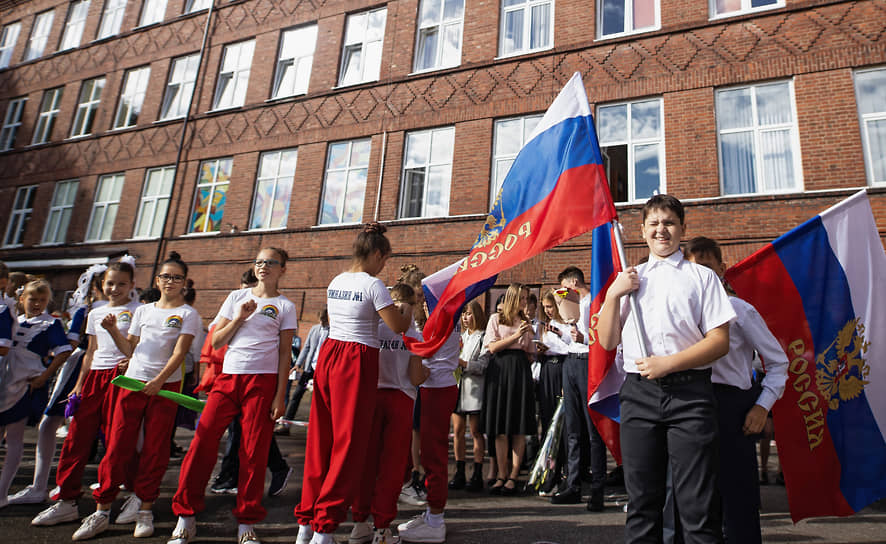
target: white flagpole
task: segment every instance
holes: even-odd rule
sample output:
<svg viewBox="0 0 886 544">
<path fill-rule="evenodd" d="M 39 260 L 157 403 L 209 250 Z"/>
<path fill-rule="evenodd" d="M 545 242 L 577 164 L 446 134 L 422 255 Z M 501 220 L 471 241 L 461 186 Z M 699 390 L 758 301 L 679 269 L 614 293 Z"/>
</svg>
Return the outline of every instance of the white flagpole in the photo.
<svg viewBox="0 0 886 544">
<path fill-rule="evenodd" d="M 642 357 L 648 357 L 648 354 L 645 342 L 645 333 L 639 311 L 639 307 L 636 302 L 636 291 L 632 291 L 628 296 L 631 313 L 631 317 L 634 322 L 635 328 L 637 332 L 637 339 Z M 627 267 L 627 263 L 620 226 L 616 219 L 611 222 L 613 229 L 619 259 L 622 265 L 623 269 Z"/>
</svg>

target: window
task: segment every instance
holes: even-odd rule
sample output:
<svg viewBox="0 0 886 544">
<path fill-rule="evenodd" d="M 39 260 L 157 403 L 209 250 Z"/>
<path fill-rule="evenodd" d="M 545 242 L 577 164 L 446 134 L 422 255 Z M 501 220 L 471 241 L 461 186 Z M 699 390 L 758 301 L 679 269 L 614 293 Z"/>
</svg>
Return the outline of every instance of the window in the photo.
<svg viewBox="0 0 886 544">
<path fill-rule="evenodd" d="M 184 117 L 187 113 L 194 89 L 196 79 L 200 61 L 200 54 L 194 54 L 178 58 L 173 60 L 170 68 L 169 77 L 161 107 L 160 118 L 162 120 Z"/>
<path fill-rule="evenodd" d="M 229 186 L 232 164 L 232 158 L 226 158 L 203 161 L 200 166 L 199 178 L 195 194 L 191 223 L 189 227 L 189 233 L 201 233 L 218 232 L 221 227 L 227 191 Z"/>
<path fill-rule="evenodd" d="M 615 202 L 625 202 L 645 200 L 656 194 L 664 193 L 664 141 L 662 99 L 655 99 L 600 106 L 597 112 L 598 136 L 610 190 Z"/>
<path fill-rule="evenodd" d="M 42 240 L 42 244 L 61 244 L 65 242 L 67 231 L 75 201 L 78 185 L 78 180 L 67 180 L 56 183 Z"/>
<path fill-rule="evenodd" d="M 855 72 L 855 80 L 856 94 L 860 120 L 868 182 L 877 184 L 886 183 L 886 68 L 879 68 L 874 70 Z"/>
<path fill-rule="evenodd" d="M 165 16 L 167 1 L 165 0 L 145 0 L 139 23 L 139 26 L 145 26 L 161 22 Z"/>
<path fill-rule="evenodd" d="M 317 36 L 317 25 L 313 24 L 305 27 L 284 31 L 282 35 L 274 83 L 272 98 L 280 98 L 307 93 Z"/>
<path fill-rule="evenodd" d="M 124 79 L 123 90 L 122 90 L 113 128 L 124 128 L 134 126 L 137 122 L 138 117 L 143 103 L 147 88 L 150 72 L 150 67 L 142 67 L 127 71 Z"/>
<path fill-rule="evenodd" d="M 89 8 L 90 0 L 80 0 L 71 3 L 68 14 L 68 19 L 65 26 L 61 44 L 59 48 L 60 51 L 79 47 L 81 40 Z"/>
<path fill-rule="evenodd" d="M 297 160 L 297 148 L 279 151 L 267 152 L 262 154 L 255 189 L 250 229 L 273 229 L 286 228 L 292 187 Z"/>
<path fill-rule="evenodd" d="M 542 115 L 531 115 L 526 117 L 497 120 L 494 127 L 494 135 L 492 169 L 490 199 L 490 205 L 494 202 L 509 170 L 517 155 L 529 138 L 542 118 Z"/>
<path fill-rule="evenodd" d="M 710 6 L 712 17 L 740 15 L 746 13 L 781 7 L 785 5 L 785 0 L 710 0 Z"/>
<path fill-rule="evenodd" d="M 78 104 L 72 129 L 71 137 L 83 136 L 91 133 L 92 127 L 96 112 L 100 103 L 102 91 L 105 84 L 105 78 L 101 77 L 84 82 L 81 88 L 79 97 Z"/>
<path fill-rule="evenodd" d="M 100 176 L 96 190 L 94 203 L 87 231 L 86 241 L 104 241 L 111 240 L 114 224 L 119 206 L 119 202 L 124 182 L 124 173 Z"/>
<path fill-rule="evenodd" d="M 219 77 L 212 109 L 221 109 L 242 106 L 245 102 L 246 94 L 255 42 L 252 40 L 225 46 Z"/>
<path fill-rule="evenodd" d="M 27 97 L 22 97 L 10 100 L 0 133 L 0 151 L 9 150 L 13 148 L 17 131 L 22 122 L 22 116 Z"/>
<path fill-rule="evenodd" d="M 371 145 L 370 138 L 329 144 L 320 219 L 320 224 L 356 223 L 362 221 L 362 216 Z"/>
<path fill-rule="evenodd" d="M 427 217 L 446 216 L 449 212 L 450 183 L 454 142 L 454 127 L 443 128 L 407 133 L 405 151 L 400 217 Z"/>
<path fill-rule="evenodd" d="M 382 48 L 386 19 L 386 7 L 374 10 L 351 15 L 347 18 L 344 47 L 340 75 L 339 86 L 349 85 L 378 80 L 380 72 Z"/>
<path fill-rule="evenodd" d="M 3 27 L 0 33 L 0 69 L 8 67 L 10 65 L 14 49 L 20 30 L 20 23 L 16 22 Z"/>
<path fill-rule="evenodd" d="M 722 194 L 735 194 L 781 192 L 800 189 L 800 154 L 794 108 L 793 85 L 789 82 L 778 82 L 745 87 L 720 90 L 716 92 L 716 109 Z"/>
<path fill-rule="evenodd" d="M 193 13 L 201 10 L 208 9 L 211 4 L 211 0 L 187 0 L 185 5 L 185 9 L 184 13 Z"/>
<path fill-rule="evenodd" d="M 50 141 L 53 128 L 58 115 L 63 92 L 63 87 L 59 87 L 45 91 L 41 102 L 40 111 L 34 134 L 32 140 L 32 144 L 38 144 Z"/>
<path fill-rule="evenodd" d="M 464 0 L 422 0 L 419 17 L 419 26 L 414 67 L 414 71 L 430 70 L 458 66 L 461 61 L 461 52 L 463 24 Z"/>
<path fill-rule="evenodd" d="M 35 18 L 33 29 L 24 56 L 24 61 L 32 60 L 42 56 L 49 36 L 55 12 L 51 10 L 38 14 Z"/>
<path fill-rule="evenodd" d="M 659 0 L 601 0 L 598 4 L 598 35 L 602 38 L 610 38 L 633 33 L 653 30 L 660 27 L 660 13 Z"/>
<path fill-rule="evenodd" d="M 124 16 L 126 5 L 126 0 L 106 0 L 100 27 L 98 34 L 97 39 L 103 39 L 115 35 L 119 32 Z"/>
<path fill-rule="evenodd" d="M 550 0 L 502 0 L 502 6 L 500 56 L 522 54 L 552 47 L 553 43 L 553 16 L 554 2 Z"/>
<path fill-rule="evenodd" d="M 155 168 L 147 171 L 143 188 L 134 237 L 139 238 L 155 238 L 160 237 L 168 208 L 170 196 L 175 176 L 175 168 L 171 166 L 160 168 Z"/>
<path fill-rule="evenodd" d="M 33 185 L 17 188 L 13 206 L 3 242 L 3 247 L 14 247 L 21 246 L 27 224 L 31 217 L 37 186 Z"/>
</svg>

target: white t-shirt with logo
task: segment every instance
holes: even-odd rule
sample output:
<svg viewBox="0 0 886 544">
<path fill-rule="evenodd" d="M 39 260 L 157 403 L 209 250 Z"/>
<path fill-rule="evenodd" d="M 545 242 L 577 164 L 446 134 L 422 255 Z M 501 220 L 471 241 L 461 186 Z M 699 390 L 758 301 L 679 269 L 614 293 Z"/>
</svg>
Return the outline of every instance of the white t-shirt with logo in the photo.
<svg viewBox="0 0 886 544">
<path fill-rule="evenodd" d="M 252 294 L 252 287 L 232 291 L 223 303 L 218 316 L 232 321 L 237 316 L 242 305 L 251 300 L 255 301 L 256 309 L 242 324 L 231 339 L 224 357 L 223 372 L 229 374 L 277 374 L 279 365 L 279 349 L 280 331 L 285 330 L 296 330 L 298 321 L 296 307 L 289 299 L 282 295 L 270 298 L 262 298 Z"/>
<path fill-rule="evenodd" d="M 454 372 L 458 367 L 459 356 L 461 351 L 461 335 L 460 324 L 457 324 L 445 342 L 432 357 L 423 360 L 423 365 L 430 370 L 430 374 L 421 387 L 426 388 L 440 388 L 458 385 L 455 379 Z"/>
<path fill-rule="evenodd" d="M 417 391 L 415 386 L 410 381 L 408 372 L 409 360 L 413 354 L 408 350 L 403 340 L 403 336 L 392 331 L 383 321 L 379 319 L 378 331 L 380 344 L 379 351 L 379 370 L 378 389 L 399 389 L 415 401 Z M 422 341 L 421 333 L 416 330 L 413 325 L 404 335 Z"/>
<path fill-rule="evenodd" d="M 117 347 L 111 335 L 101 324 L 102 320 L 109 314 L 114 314 L 116 318 L 116 325 L 125 338 L 129 331 L 135 312 L 141 305 L 138 301 L 131 301 L 124 305 L 115 306 L 105 305 L 98 307 L 93 307 L 92 311 L 88 313 L 85 333 L 89 335 L 95 336 L 97 347 L 93 355 L 91 370 L 105 370 L 114 368 L 126 357 Z"/>
<path fill-rule="evenodd" d="M 364 272 L 345 272 L 335 277 L 329 285 L 327 292 L 327 305 L 330 322 L 329 338 L 342 341 L 355 342 L 374 348 L 379 348 L 378 326 L 379 320 L 378 311 L 394 303 L 383 281 Z"/>
<path fill-rule="evenodd" d="M 201 326 L 200 318 L 197 312 L 187 304 L 169 309 L 158 308 L 155 303 L 139 306 L 134 313 L 129 330 L 130 335 L 139 337 L 139 341 L 130 360 L 125 376 L 147 382 L 155 378 L 163 369 L 173 354 L 176 343 L 180 335 L 196 336 Z M 166 383 L 176 382 L 183 379 L 182 373 L 177 371 L 171 374 Z"/>
</svg>

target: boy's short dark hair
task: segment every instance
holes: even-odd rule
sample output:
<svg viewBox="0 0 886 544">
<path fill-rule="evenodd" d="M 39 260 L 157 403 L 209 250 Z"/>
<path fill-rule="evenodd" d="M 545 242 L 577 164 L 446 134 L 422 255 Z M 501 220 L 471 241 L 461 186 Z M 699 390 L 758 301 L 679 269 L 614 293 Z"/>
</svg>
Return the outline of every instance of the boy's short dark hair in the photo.
<svg viewBox="0 0 886 544">
<path fill-rule="evenodd" d="M 7 278 L 9 277 L 9 271 L 8 267 L 4 262 L 0 261 L 0 279 Z"/>
<path fill-rule="evenodd" d="M 658 210 L 662 209 L 671 211 L 678 216 L 681 226 L 685 221 L 685 212 L 682 203 L 676 198 L 670 195 L 664 194 L 659 194 L 651 197 L 644 205 L 642 209 L 642 221 L 644 222 L 649 212 L 653 210 Z"/>
<path fill-rule="evenodd" d="M 241 275 L 240 284 L 252 285 L 258 283 L 258 279 L 256 276 L 252 267 L 250 267 Z"/>
<path fill-rule="evenodd" d="M 685 254 L 699 257 L 707 255 L 714 257 L 717 261 L 721 263 L 723 262 L 721 249 L 717 241 L 706 237 L 701 236 L 690 239 L 685 246 Z"/>
<path fill-rule="evenodd" d="M 581 269 L 575 266 L 569 266 L 561 272 L 558 276 L 558 282 L 562 283 L 565 279 L 574 279 L 581 284 L 585 284 L 585 278 L 584 274 Z"/>
</svg>

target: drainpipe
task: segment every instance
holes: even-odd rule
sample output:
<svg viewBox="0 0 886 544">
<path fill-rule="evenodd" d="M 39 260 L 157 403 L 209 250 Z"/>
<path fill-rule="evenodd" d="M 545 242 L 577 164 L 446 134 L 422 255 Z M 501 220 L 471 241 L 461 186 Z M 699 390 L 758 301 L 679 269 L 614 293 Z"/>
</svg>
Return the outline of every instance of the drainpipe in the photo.
<svg viewBox="0 0 886 544">
<path fill-rule="evenodd" d="M 378 222 L 380 205 L 383 175 L 385 163 L 387 133 L 387 132 L 386 129 L 383 133 L 382 149 L 381 152 L 382 154 L 380 166 L 380 170 L 378 179 L 376 200 L 373 220 Z"/>
</svg>

